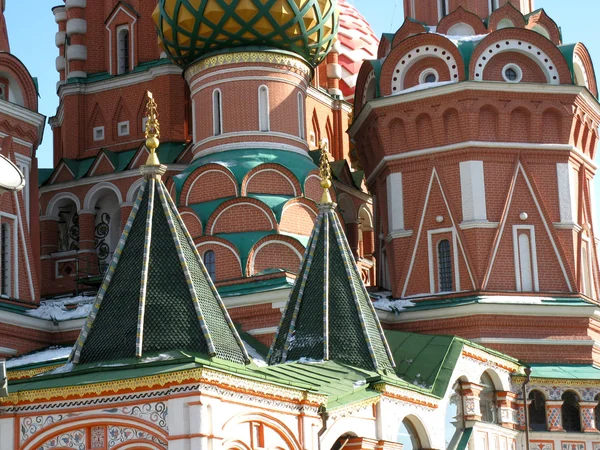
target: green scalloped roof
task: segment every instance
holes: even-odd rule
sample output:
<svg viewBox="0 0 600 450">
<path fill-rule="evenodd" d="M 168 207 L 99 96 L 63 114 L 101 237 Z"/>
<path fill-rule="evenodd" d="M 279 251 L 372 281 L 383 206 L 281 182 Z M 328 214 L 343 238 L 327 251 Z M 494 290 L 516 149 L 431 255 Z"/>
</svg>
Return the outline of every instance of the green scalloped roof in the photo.
<svg viewBox="0 0 600 450">
<path fill-rule="evenodd" d="M 239 0 L 235 1 L 217 0 L 160 0 L 153 14 L 154 21 L 162 47 L 174 62 L 183 67 L 212 52 L 247 46 L 271 47 L 282 50 L 293 52 L 315 66 L 322 61 L 330 50 L 337 35 L 339 20 L 335 0 L 304 0 L 300 6 L 298 0 Z"/>
</svg>

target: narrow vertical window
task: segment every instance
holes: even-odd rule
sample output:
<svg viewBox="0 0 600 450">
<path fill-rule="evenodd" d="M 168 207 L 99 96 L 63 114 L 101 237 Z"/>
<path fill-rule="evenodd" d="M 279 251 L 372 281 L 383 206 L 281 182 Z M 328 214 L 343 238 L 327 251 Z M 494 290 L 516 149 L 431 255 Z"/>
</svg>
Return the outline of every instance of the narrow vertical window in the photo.
<svg viewBox="0 0 600 450">
<path fill-rule="evenodd" d="M 260 131 L 265 132 L 270 131 L 270 126 L 269 95 L 267 86 L 263 85 L 259 87 L 259 127 Z"/>
<path fill-rule="evenodd" d="M 10 225 L 4 222 L 0 227 L 0 295 L 5 296 L 10 296 L 10 255 L 11 251 L 10 232 Z"/>
<path fill-rule="evenodd" d="M 306 138 L 305 129 L 306 128 L 305 113 L 304 99 L 302 93 L 298 93 L 298 116 L 299 136 L 302 140 Z"/>
<path fill-rule="evenodd" d="M 518 237 L 518 251 L 519 263 L 520 285 L 520 291 L 527 292 L 533 291 L 533 276 L 531 254 L 531 249 L 529 237 L 526 233 L 520 233 Z"/>
<path fill-rule="evenodd" d="M 222 103 L 221 90 L 217 89 L 213 91 L 213 127 L 214 135 L 217 136 L 222 134 Z"/>
<path fill-rule="evenodd" d="M 209 250 L 204 253 L 203 259 L 204 263 L 204 264 L 210 277 L 213 282 L 216 281 L 216 260 L 214 252 L 215 251 Z"/>
<path fill-rule="evenodd" d="M 440 292 L 453 292 L 453 279 L 452 260 L 449 240 L 445 239 L 438 243 L 438 261 L 439 283 Z"/>
<path fill-rule="evenodd" d="M 118 31 L 117 35 L 118 63 L 118 75 L 123 74 L 129 72 L 130 63 L 129 54 L 130 50 L 129 39 L 129 32 L 128 28 L 123 28 Z"/>
<path fill-rule="evenodd" d="M 440 19 L 444 18 L 448 13 L 447 2 L 447 0 L 438 0 L 439 6 Z"/>
</svg>

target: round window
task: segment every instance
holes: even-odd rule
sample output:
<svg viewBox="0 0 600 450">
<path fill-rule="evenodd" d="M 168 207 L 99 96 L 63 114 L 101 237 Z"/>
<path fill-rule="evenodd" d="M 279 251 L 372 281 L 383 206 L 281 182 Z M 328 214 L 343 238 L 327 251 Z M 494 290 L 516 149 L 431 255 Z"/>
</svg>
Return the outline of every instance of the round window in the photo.
<svg viewBox="0 0 600 450">
<path fill-rule="evenodd" d="M 430 83 L 434 83 L 438 81 L 439 77 L 438 72 L 434 69 L 425 69 L 420 75 L 419 78 L 419 83 L 421 84 Z"/>
<path fill-rule="evenodd" d="M 521 81 L 522 77 L 522 71 L 518 66 L 513 64 L 509 64 L 503 68 L 502 75 L 505 81 L 510 82 L 516 83 Z"/>
<path fill-rule="evenodd" d="M 425 76 L 424 81 L 426 83 L 432 83 L 436 82 L 436 78 L 435 74 L 431 73 L 430 73 Z"/>
</svg>

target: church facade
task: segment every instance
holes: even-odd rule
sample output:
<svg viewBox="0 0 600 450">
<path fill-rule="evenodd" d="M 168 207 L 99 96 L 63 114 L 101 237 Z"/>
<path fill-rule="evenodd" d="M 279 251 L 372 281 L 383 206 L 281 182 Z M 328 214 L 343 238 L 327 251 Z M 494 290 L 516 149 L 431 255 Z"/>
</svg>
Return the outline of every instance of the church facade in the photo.
<svg viewBox="0 0 600 450">
<path fill-rule="evenodd" d="M 600 108 L 594 66 L 583 43 L 565 44 L 559 26 L 531 1 L 404 0 L 405 22 L 396 33 L 376 37 L 357 10 L 344 0 L 161 0 L 157 2 L 67 0 L 55 9 L 59 108 L 53 118 L 54 168 L 38 170 L 35 155 L 45 120 L 37 111 L 35 80 L 11 53 L 3 18 L 0 59 L 2 153 L 18 165 L 28 181 L 27 189 L 0 197 L 2 297 L 0 301 L 0 355 L 8 358 L 9 397 L 0 399 L 0 449 L 343 449 L 597 450 L 600 446 L 600 366 L 598 361 L 599 237 L 595 235 L 593 188 Z"/>
</svg>

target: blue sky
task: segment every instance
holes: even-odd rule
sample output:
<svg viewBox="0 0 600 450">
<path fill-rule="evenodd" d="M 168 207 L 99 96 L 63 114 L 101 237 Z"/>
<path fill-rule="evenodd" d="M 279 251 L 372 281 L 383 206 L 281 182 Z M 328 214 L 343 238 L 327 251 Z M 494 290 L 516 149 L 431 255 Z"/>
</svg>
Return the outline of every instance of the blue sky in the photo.
<svg viewBox="0 0 600 450">
<path fill-rule="evenodd" d="M 40 88 L 40 112 L 49 117 L 55 114 L 58 101 L 56 94 L 56 85 L 58 74 L 55 69 L 55 59 L 58 55 L 58 50 L 53 42 L 57 29 L 51 9 L 55 5 L 62 4 L 62 1 L 48 2 L 41 0 L 7 0 L 6 16 L 12 53 L 19 57 L 29 69 L 33 76 L 38 76 Z M 583 42 L 592 54 L 600 79 L 600 34 L 598 30 L 598 19 L 600 15 L 600 0 L 536 0 L 536 8 L 543 7 L 562 29 L 564 42 Z M 350 0 L 365 17 L 377 34 L 396 31 L 403 22 L 404 16 L 401 0 Z M 47 126 L 43 143 L 38 152 L 41 167 L 52 167 L 52 133 L 49 126 Z M 596 181 L 597 199 L 600 199 L 600 175 Z"/>
</svg>

